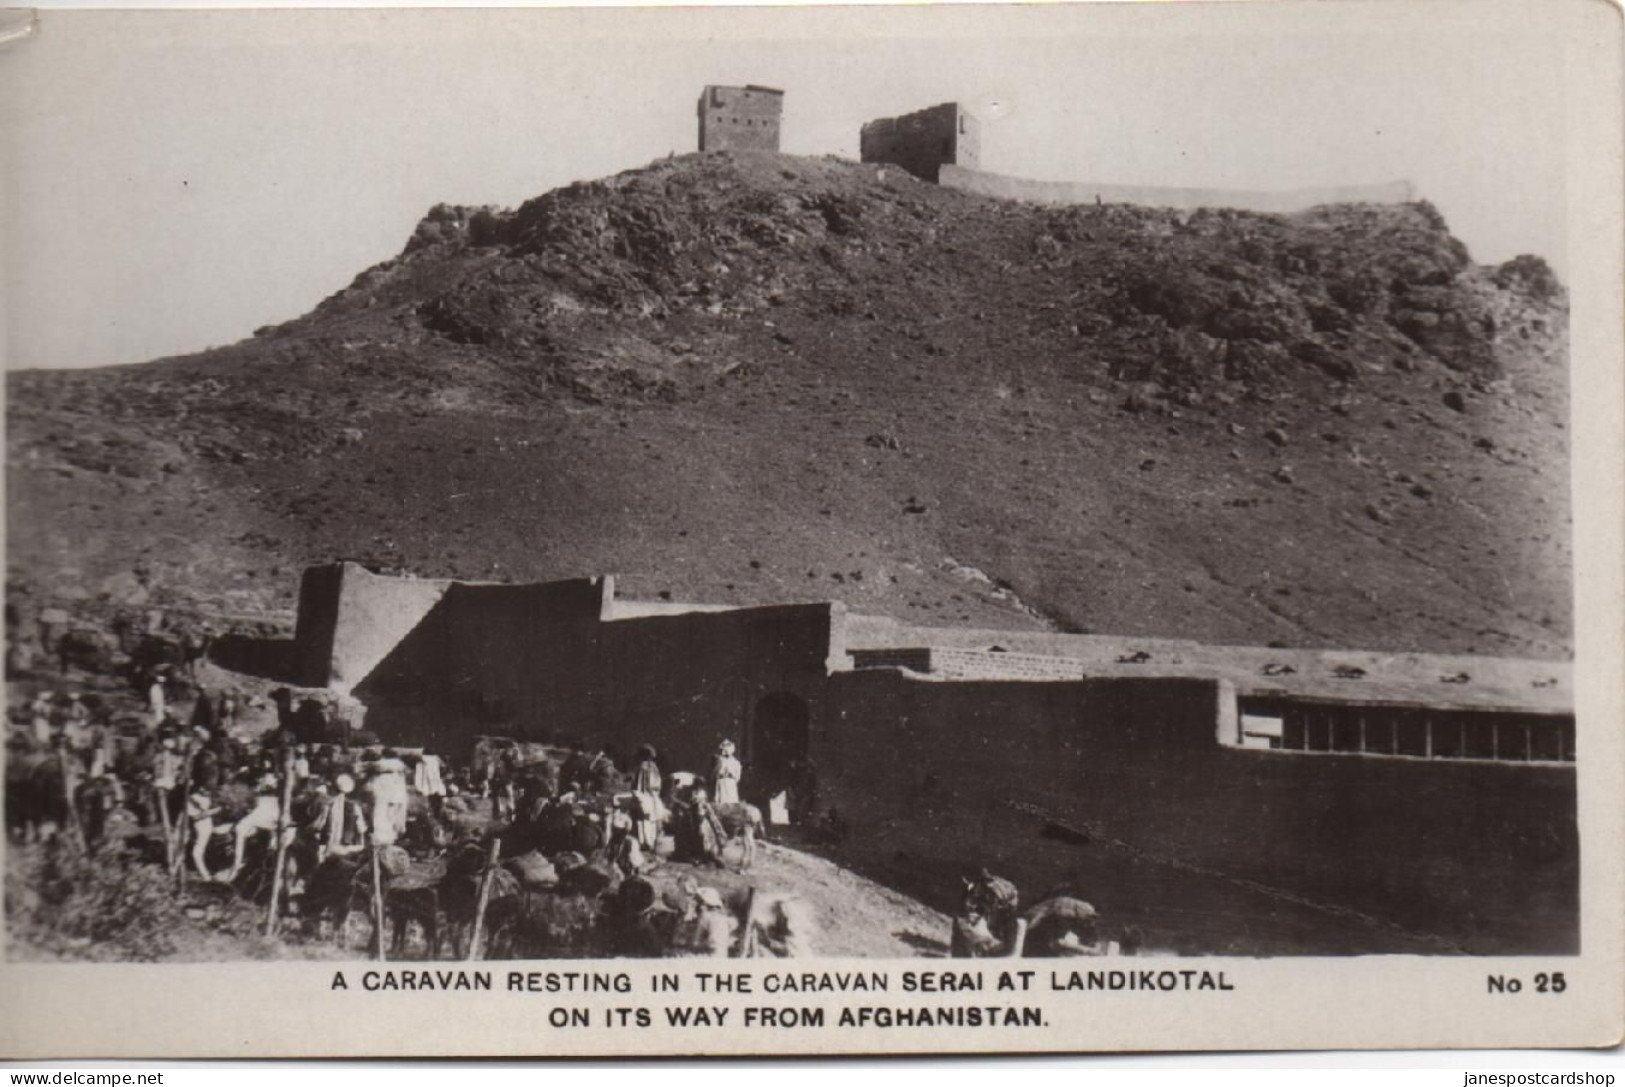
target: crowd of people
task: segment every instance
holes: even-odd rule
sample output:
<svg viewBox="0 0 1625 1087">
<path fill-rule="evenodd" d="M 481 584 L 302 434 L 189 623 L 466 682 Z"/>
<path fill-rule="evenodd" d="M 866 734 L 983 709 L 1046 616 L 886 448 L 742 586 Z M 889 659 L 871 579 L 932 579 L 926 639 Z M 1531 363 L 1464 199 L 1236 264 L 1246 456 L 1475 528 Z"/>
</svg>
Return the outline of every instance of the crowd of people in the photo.
<svg viewBox="0 0 1625 1087">
<path fill-rule="evenodd" d="M 177 880 L 227 884 L 260 901 L 273 883 L 281 892 L 270 908 L 285 917 L 321 918 L 322 872 L 342 870 L 347 891 L 363 858 L 379 853 L 385 878 L 409 885 L 414 871 L 458 872 L 448 858 L 483 856 L 492 844 L 501 875 L 486 892 L 494 924 L 514 918 L 513 897 L 534 892 L 584 894 L 596 900 L 623 948 L 706 955 L 805 953 L 811 921 L 792 896 L 753 892 L 733 902 L 692 873 L 750 865 L 765 826 L 761 811 L 740 797 L 746 771 L 731 740 L 721 743 L 703 772 L 669 769 L 652 745 L 641 745 L 629 758 L 577 741 L 553 746 L 487 738 L 458 766 L 431 750 L 385 746 L 322 701 L 279 690 L 264 698 L 200 687 L 189 672 L 166 665 L 136 679 L 137 698 L 48 688 L 12 711 L 8 744 L 8 827 L 20 842 L 67 835 L 88 852 L 135 853 L 167 866 Z M 800 809 L 805 808 L 811 774 L 803 772 Z M 673 880 L 671 862 L 686 862 L 683 877 Z"/>
</svg>

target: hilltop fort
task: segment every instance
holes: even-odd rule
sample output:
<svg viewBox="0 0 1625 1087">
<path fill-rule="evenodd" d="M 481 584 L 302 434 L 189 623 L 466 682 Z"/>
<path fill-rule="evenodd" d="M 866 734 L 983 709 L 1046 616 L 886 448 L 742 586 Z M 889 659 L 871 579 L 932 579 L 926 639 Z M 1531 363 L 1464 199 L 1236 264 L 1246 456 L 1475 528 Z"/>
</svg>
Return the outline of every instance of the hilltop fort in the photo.
<svg viewBox="0 0 1625 1087">
<path fill-rule="evenodd" d="M 861 162 L 897 166 L 923 181 L 981 195 L 1051 206 L 1115 203 L 1194 210 L 1201 208 L 1235 208 L 1267 213 L 1290 213 L 1322 205 L 1345 203 L 1403 203 L 1419 199 L 1410 181 L 1290 190 L 1252 190 L 1132 185 L 1086 181 L 1041 181 L 982 170 L 982 136 L 980 119 L 958 102 L 947 102 L 898 116 L 878 119 L 863 124 L 860 131 Z M 699 102 L 699 150 L 779 150 L 783 90 L 749 85 L 743 87 L 707 86 Z"/>
<path fill-rule="evenodd" d="M 725 150 L 760 150 L 777 152 L 780 148 L 780 131 L 783 91 L 755 85 L 739 87 L 710 85 L 705 88 L 697 105 L 698 125 L 698 149 L 702 151 Z"/>
</svg>

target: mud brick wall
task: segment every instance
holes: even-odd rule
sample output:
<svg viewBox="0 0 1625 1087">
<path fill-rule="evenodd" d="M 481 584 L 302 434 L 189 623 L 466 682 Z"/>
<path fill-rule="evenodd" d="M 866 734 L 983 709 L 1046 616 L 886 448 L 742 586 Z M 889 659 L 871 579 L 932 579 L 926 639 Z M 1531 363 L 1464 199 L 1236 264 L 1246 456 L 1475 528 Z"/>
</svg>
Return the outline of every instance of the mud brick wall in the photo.
<svg viewBox="0 0 1625 1087">
<path fill-rule="evenodd" d="M 1085 672 L 1081 662 L 1063 658 L 1017 653 L 986 651 L 958 648 L 929 647 L 917 648 L 856 650 L 851 655 L 857 668 L 901 668 L 951 679 L 1062 680 L 1084 678 Z"/>
<path fill-rule="evenodd" d="M 501 734 L 529 740 L 570 737 L 612 746 L 624 756 L 641 743 L 652 743 L 667 756 L 669 768 L 706 772 L 720 739 L 734 738 L 747 761 L 751 754 L 751 723 L 763 699 L 773 695 L 795 697 L 815 716 L 824 697 L 837 604 L 795 605 L 602 621 L 596 583 L 574 582 L 527 586 L 451 586 L 434 609 L 355 690 L 368 707 L 367 726 L 393 742 L 420 744 L 460 758 L 478 734 Z"/>
<path fill-rule="evenodd" d="M 450 581 L 376 576 L 353 562 L 308 568 L 301 579 L 296 642 L 300 684 L 310 687 L 330 687 L 345 692 L 364 679 L 429 613 L 451 585 Z"/>
<path fill-rule="evenodd" d="M 1061 886 L 1095 903 L 1107 917 L 1140 925 L 1153 945 L 1189 950 L 1434 951 L 1462 947 L 1479 953 L 1570 952 L 1577 946 L 1578 856 L 1573 769 L 1244 750 L 1220 744 L 1214 728 L 1219 702 L 1229 697 L 1215 681 L 1098 679 L 1067 683 L 927 682 L 876 669 L 832 676 L 830 711 L 813 733 L 824 795 L 856 829 L 842 859 L 944 908 L 953 908 L 960 877 L 984 864 L 1016 880 L 1029 897 Z"/>
<path fill-rule="evenodd" d="M 1084 678 L 1084 669 L 1080 662 L 1058 658 L 1006 652 L 983 652 L 972 650 L 934 647 L 931 651 L 931 670 L 948 678 L 960 679 L 1062 680 Z"/>
</svg>

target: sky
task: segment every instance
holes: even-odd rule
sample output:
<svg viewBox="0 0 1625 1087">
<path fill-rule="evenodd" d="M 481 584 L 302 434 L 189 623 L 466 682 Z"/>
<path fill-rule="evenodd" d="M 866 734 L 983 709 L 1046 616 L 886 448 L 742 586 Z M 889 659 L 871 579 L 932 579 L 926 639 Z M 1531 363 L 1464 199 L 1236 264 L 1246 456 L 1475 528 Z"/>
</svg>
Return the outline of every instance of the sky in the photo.
<svg viewBox="0 0 1625 1087">
<path fill-rule="evenodd" d="M 983 118 L 982 168 L 1032 179 L 1275 190 L 1410 179 L 1483 263 L 1533 251 L 1566 272 L 1565 120 L 1572 103 L 1564 41 L 1551 4 L 1351 3 L 894 6 L 859 8 L 101 11 L 44 9 L 36 35 L 0 48 L 0 348 L 7 368 L 124 364 L 236 342 L 261 326 L 300 316 L 366 268 L 396 254 L 433 203 L 514 205 L 553 188 L 695 149 L 695 103 L 705 83 L 759 83 L 784 88 L 783 151 L 857 158 L 861 123 L 955 99 Z"/>
</svg>

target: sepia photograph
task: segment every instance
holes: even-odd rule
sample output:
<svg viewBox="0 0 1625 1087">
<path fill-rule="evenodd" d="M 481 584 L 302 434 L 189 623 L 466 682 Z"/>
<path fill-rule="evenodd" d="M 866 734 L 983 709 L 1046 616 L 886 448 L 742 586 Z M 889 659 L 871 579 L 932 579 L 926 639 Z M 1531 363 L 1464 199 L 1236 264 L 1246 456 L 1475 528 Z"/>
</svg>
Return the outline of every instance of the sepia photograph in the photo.
<svg viewBox="0 0 1625 1087">
<path fill-rule="evenodd" d="M 810 1028 L 782 1051 L 884 1052 L 896 1027 L 918 1051 L 1217 1046 L 1179 1024 L 1239 1000 L 1336 1006 L 1340 970 L 1365 979 L 1359 1013 L 1308 1035 L 1254 1017 L 1235 1045 L 1485 1044 L 1480 1033 L 1381 1006 L 1384 978 L 1456 977 L 1437 1001 L 1525 1002 L 1529 1045 L 1620 1031 L 1619 427 L 1617 150 L 1586 163 L 1574 149 L 1618 114 L 1617 86 L 1584 75 L 1591 52 L 1618 68 L 1619 13 L 1605 3 L 1384 5 L 1352 2 L 823 8 L 12 11 L 0 32 L 0 352 L 6 365 L 4 967 L 46 1003 L 162 977 L 153 1016 L 274 968 L 281 1001 L 385 993 L 432 1021 L 485 994 L 585 994 L 551 1026 L 583 1029 L 557 1052 L 617 1053 L 600 1001 L 734 983 L 764 1006 L 626 1009 L 648 1052 L 762 1052 L 734 1027 Z M 1163 1000 L 1160 1038 L 1073 1025 L 1111 1000 Z M 538 1052 L 536 1038 L 455 1038 L 432 1023 L 398 1054 Z M 1588 1025 L 1541 1025 L 1585 1004 Z M 308 1040 L 310 1054 L 379 1050 Z M 31 1035 L 3 1048 L 53 1057 Z"/>
</svg>

